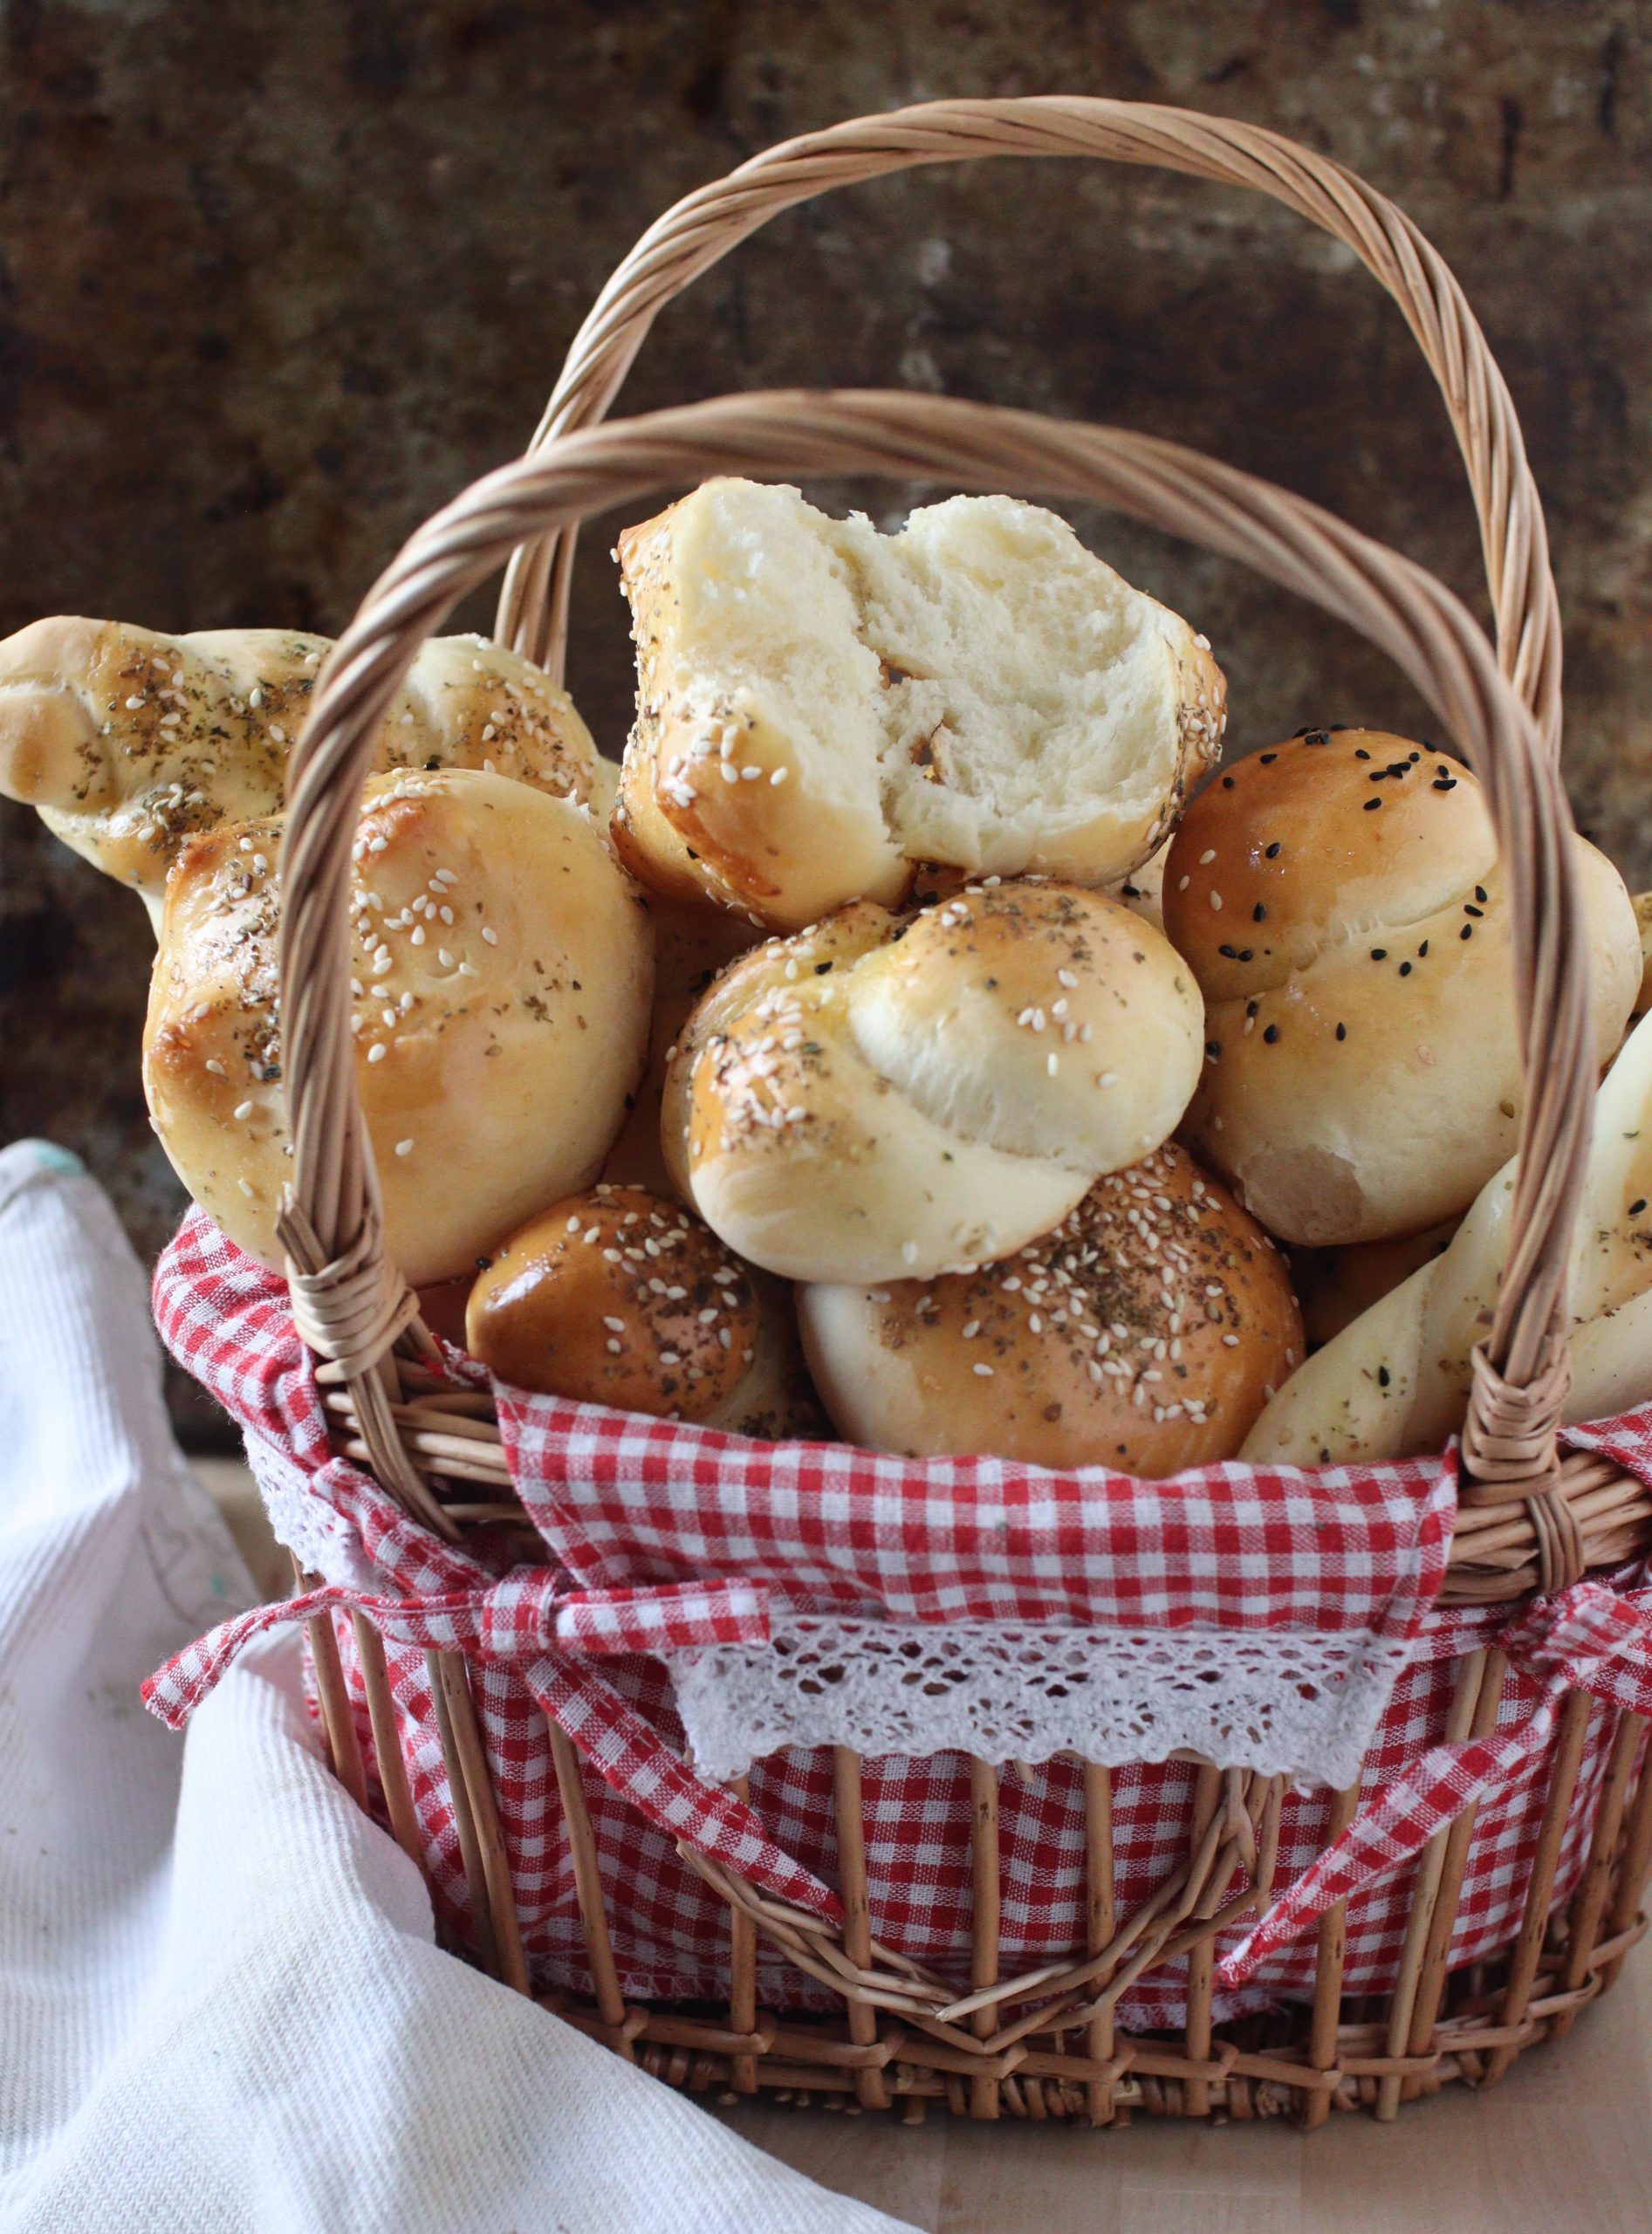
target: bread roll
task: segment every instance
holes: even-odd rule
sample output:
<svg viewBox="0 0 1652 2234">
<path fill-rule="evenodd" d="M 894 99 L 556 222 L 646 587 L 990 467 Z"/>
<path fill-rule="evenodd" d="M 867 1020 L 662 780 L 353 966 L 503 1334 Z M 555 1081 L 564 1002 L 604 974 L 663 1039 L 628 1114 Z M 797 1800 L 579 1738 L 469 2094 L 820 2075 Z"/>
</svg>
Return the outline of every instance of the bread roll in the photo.
<svg viewBox="0 0 1652 2234">
<path fill-rule="evenodd" d="M 1475 778 L 1452 758 L 1380 732 L 1321 730 L 1237 763 L 1192 804 L 1171 845 L 1164 889 L 1165 929 L 1195 969 L 1206 1000 L 1209 1059 L 1182 1135 L 1234 1184 L 1245 1204 L 1278 1237 L 1298 1244 L 1344 1245 L 1417 1231 L 1460 1212 L 1513 1148 L 1523 1093 L 1511 955 L 1510 904 L 1490 815 Z M 1618 874 L 1594 847 L 1573 839 L 1592 942 L 1594 1059 L 1603 1066 L 1619 1042 L 1642 970 L 1634 911 Z"/>
<path fill-rule="evenodd" d="M 352 904 L 358 1087 L 381 1182 L 389 1255 L 415 1286 L 441 1281 L 474 1266 L 535 1208 L 589 1182 L 613 1141 L 642 1066 L 653 963 L 645 905 L 584 808 L 497 775 L 451 771 L 380 778 L 371 785 L 355 845 Z M 280 822 L 222 826 L 185 843 L 168 888 L 145 1034 L 144 1078 L 154 1127 L 183 1183 L 235 1242 L 269 1265 L 281 1265 L 275 1220 L 290 1168 L 276 975 Z"/>
<path fill-rule="evenodd" d="M 741 919 L 706 906 L 689 907 L 655 896 L 648 903 L 655 927 L 655 973 L 647 1069 L 628 1110 L 625 1125 L 603 1166 L 602 1178 L 613 1183 L 641 1186 L 687 1201 L 686 1193 L 672 1176 L 661 1148 L 661 1108 L 668 1060 L 690 1013 L 723 967 L 754 945 L 760 935 Z"/>
<path fill-rule="evenodd" d="M 502 1379 L 520 1388 L 661 1416 L 702 1422 L 731 1398 L 756 1356 L 757 1301 L 744 1267 L 693 1214 L 641 1189 L 603 1186 L 554 1204 L 515 1233 L 474 1283 L 466 1315 L 467 1348 Z"/>
<path fill-rule="evenodd" d="M 291 631 L 249 628 L 171 637 L 125 624 L 65 617 L 39 620 L 0 643 L 0 791 L 37 807 L 53 833 L 105 872 L 137 889 L 157 917 L 167 874 L 186 839 L 223 823 L 259 821 L 282 811 L 288 750 L 298 733 L 329 639 Z M 556 795 L 589 799 L 598 762 L 592 739 L 568 696 L 529 661 L 479 637 L 462 636 L 427 641 L 387 716 L 376 750 L 375 768 L 489 767 Z"/>
<path fill-rule="evenodd" d="M 1101 1178 L 1058 1228 L 1007 1260 L 969 1271 L 876 1287 L 810 1285 L 799 1295 L 805 1350 L 819 1391 L 840 1435 L 853 1443 L 915 1456 L 977 1452 L 1062 1469 L 1095 1463 L 1154 1478 L 1233 1455 L 1266 1399 L 1301 1356 L 1301 1327 L 1281 1257 L 1258 1226 L 1173 1142 L 1126 1170 Z"/>
<path fill-rule="evenodd" d="M 661 1133 L 668 1166 L 709 1224 L 746 1258 L 792 1278 L 865 1282 L 994 1260 L 1057 1223 L 1099 1174 L 1133 1162 L 1162 1143 L 1180 1117 L 1200 1063 L 1200 1001 L 1190 972 L 1161 937 L 1116 902 L 1068 886 L 997 883 L 969 888 L 908 920 L 862 901 L 797 939 L 770 942 L 725 971 L 693 1013 L 668 1071 Z"/>
<path fill-rule="evenodd" d="M 604 1184 L 543 1211 L 511 1237 L 471 1285 L 465 1322 L 464 1345 L 499 1378 L 522 1388 L 770 1438 L 819 1432 L 825 1421 L 803 1366 L 791 1294 L 785 1285 L 743 1264 L 690 1211 L 644 1189 Z"/>
<path fill-rule="evenodd" d="M 1248 1437 L 1243 1456 L 1258 1463 L 1318 1463 L 1387 1459 L 1436 1450 L 1463 1426 L 1471 1378 L 1471 1352 L 1489 1331 L 1506 1253 L 1515 1167 L 1512 1162 L 1486 1183 L 1448 1249 L 1378 1302 L 1303 1366 L 1280 1390 Z M 1563 1415 L 1569 1422 L 1601 1417 L 1652 1399 L 1652 1018 L 1637 1026 L 1598 1093 L 1587 1182 L 1573 1229 L 1566 1292 L 1572 1329 L 1573 1384 Z"/>
<path fill-rule="evenodd" d="M 719 479 L 620 538 L 619 553 L 639 652 L 638 718 L 627 750 L 614 836 L 623 857 L 649 887 L 683 901 L 709 896 L 775 929 L 799 929 L 858 896 L 895 905 L 907 894 L 915 863 L 950 864 L 974 874 L 1042 873 L 1089 887 L 1108 883 L 1148 857 L 1220 746 L 1226 687 L 1203 638 L 1085 550 L 1065 521 L 1006 497 L 961 497 L 914 512 L 898 535 L 883 536 L 861 515 L 837 521 L 807 505 L 795 489 Z"/>
</svg>

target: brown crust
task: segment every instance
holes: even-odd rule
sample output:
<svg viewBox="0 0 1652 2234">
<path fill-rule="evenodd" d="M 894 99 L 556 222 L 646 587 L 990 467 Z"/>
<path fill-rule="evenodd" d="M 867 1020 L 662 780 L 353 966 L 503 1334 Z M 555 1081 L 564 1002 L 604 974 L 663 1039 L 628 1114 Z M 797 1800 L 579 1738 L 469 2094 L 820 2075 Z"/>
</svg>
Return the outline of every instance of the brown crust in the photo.
<svg viewBox="0 0 1652 2234">
<path fill-rule="evenodd" d="M 690 1211 L 644 1189 L 602 1185 L 552 1206 L 515 1234 L 475 1281 L 466 1314 L 467 1348 L 504 1380 L 524 1388 L 663 1416 L 701 1422 L 730 1403 L 753 1360 L 758 1337 L 758 1307 L 749 1271 Z"/>
<path fill-rule="evenodd" d="M 1343 728 L 1315 730 L 1234 763 L 1188 808 L 1166 860 L 1162 905 L 1166 933 L 1193 965 L 1208 1000 L 1246 997 L 1277 986 L 1327 949 L 1384 922 L 1408 923 L 1467 896 L 1492 867 L 1497 847 L 1483 794 L 1470 771 L 1450 756 L 1388 733 Z"/>
<path fill-rule="evenodd" d="M 842 1435 L 915 1456 L 975 1451 L 1059 1468 L 1100 1463 L 1151 1478 L 1234 1456 L 1270 1395 L 1303 1355 L 1301 1322 L 1280 1253 L 1260 1228 L 1182 1148 L 1169 1143 L 1136 1165 L 1101 1180 L 1054 1231 L 997 1265 L 867 1291 L 853 1341 L 833 1340 L 805 1299 L 804 1342 L 817 1385 Z M 879 1372 L 875 1353 L 897 1364 L 893 1375 Z"/>
</svg>

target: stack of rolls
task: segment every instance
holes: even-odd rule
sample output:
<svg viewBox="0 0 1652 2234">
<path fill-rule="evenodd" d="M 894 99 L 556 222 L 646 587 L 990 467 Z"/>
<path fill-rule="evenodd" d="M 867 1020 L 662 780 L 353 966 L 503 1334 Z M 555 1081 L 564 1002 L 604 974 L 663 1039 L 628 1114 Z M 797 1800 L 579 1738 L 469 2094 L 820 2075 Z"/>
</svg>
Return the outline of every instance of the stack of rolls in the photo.
<svg viewBox="0 0 1652 2234">
<path fill-rule="evenodd" d="M 387 716 L 353 848 L 352 989 L 358 1086 L 380 1178 L 388 1248 L 442 1330 L 511 1386 L 752 1436 L 827 1436 L 912 1456 L 962 1452 L 1155 1477 L 1238 1455 L 1311 1463 L 1430 1447 L 1461 1424 L 1471 1342 L 1495 1286 L 1522 1095 L 1507 882 L 1481 788 L 1453 756 L 1377 730 L 1314 728 L 1218 770 L 1227 688 L 1205 638 L 1092 555 L 1054 514 L 1000 497 L 960 497 L 914 512 L 896 534 L 818 511 L 794 490 L 719 480 L 619 538 L 638 652 L 637 716 L 620 770 L 603 761 L 567 696 L 518 656 L 466 638 L 428 644 Z M 285 758 L 327 644 L 277 631 L 170 638 L 113 623 L 54 620 L 0 644 L 0 789 L 32 801 L 65 840 L 140 892 L 159 922 L 144 1072 L 155 1130 L 187 1186 L 242 1247 L 277 1265 L 288 1142 L 276 970 Z M 1649 1173 L 1598 1148 L 1573 1285 L 1591 1402 L 1650 1395 Z M 1593 959 L 1591 1043 L 1604 1070 L 1652 984 L 1652 918 L 1601 853 L 1573 837 Z M 1638 1128 L 1652 1073 L 1652 1023 L 1635 1031 L 1603 1090 L 1601 1133 Z"/>
</svg>

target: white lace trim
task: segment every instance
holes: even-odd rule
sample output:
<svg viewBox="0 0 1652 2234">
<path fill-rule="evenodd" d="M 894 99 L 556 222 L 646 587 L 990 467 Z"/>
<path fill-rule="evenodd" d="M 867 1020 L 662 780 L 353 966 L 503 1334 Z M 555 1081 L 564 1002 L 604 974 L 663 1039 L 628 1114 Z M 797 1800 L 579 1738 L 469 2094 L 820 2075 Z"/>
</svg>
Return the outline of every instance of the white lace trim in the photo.
<svg viewBox="0 0 1652 2234">
<path fill-rule="evenodd" d="M 1063 1751 L 1107 1765 L 1159 1761 L 1183 1751 L 1214 1763 L 1340 1788 L 1353 1782 L 1410 1648 L 1361 1632 L 1338 1635 L 1195 1630 L 1135 1632 L 978 1621 L 931 1628 L 881 1621 L 786 1615 L 768 1646 L 714 1646 L 668 1656 L 681 1715 L 700 1772 L 726 1781 L 775 1750 L 841 1744 L 874 1757 L 961 1751 L 996 1763 L 1045 1761 Z"/>
<path fill-rule="evenodd" d="M 248 1463 L 257 1483 L 273 1532 L 278 1541 L 294 1552 L 308 1573 L 319 1574 L 326 1582 L 371 1591 L 383 1587 L 383 1579 L 362 1550 L 355 1526 L 317 1496 L 308 1477 L 277 1443 L 250 1431 L 244 1437 Z"/>
</svg>

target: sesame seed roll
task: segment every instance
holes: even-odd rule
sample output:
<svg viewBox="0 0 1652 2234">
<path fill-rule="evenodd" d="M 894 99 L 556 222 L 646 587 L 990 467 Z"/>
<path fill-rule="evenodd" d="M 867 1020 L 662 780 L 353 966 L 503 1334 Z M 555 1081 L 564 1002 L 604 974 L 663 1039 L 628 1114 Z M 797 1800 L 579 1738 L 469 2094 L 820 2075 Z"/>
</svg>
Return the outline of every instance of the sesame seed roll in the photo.
<svg viewBox="0 0 1652 2234">
<path fill-rule="evenodd" d="M 799 1315 L 806 1355 L 819 1394 L 840 1435 L 854 1443 L 915 1456 L 979 1451 L 1062 1469 L 1093 1463 L 1153 1478 L 1230 1456 L 1303 1353 L 1300 1321 L 1281 1256 L 1264 1232 L 1181 1147 L 1170 1142 L 1125 1170 L 1102 1177 L 1056 1229 L 1001 1262 L 937 1278 L 874 1286 L 812 1285 L 800 1293 Z"/>
</svg>

